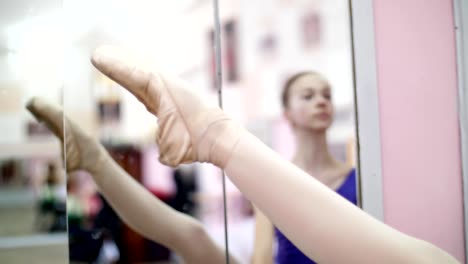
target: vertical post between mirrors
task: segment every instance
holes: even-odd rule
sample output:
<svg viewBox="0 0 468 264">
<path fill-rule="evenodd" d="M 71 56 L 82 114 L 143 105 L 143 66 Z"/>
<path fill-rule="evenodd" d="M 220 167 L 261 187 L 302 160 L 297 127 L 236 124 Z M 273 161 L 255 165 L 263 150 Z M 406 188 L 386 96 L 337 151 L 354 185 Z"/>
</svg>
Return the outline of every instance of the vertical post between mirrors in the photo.
<svg viewBox="0 0 468 264">
<path fill-rule="evenodd" d="M 358 139 L 359 165 L 360 183 L 362 208 L 367 212 L 382 221 L 384 215 L 383 205 L 383 193 L 381 159 L 381 151 L 379 109 L 377 79 L 373 5 L 373 0 L 350 0 L 350 4 L 352 28 L 354 73 L 357 128 Z"/>
<path fill-rule="evenodd" d="M 468 255 L 468 246 L 467 242 L 468 234 L 468 156 L 468 46 L 468 1 L 460 0 L 453 0 L 454 14 L 454 23 L 455 27 L 457 50 L 457 60 L 458 94 L 459 125 L 460 129 L 461 155 L 462 166 L 464 210 L 465 242 L 465 254 Z"/>
</svg>

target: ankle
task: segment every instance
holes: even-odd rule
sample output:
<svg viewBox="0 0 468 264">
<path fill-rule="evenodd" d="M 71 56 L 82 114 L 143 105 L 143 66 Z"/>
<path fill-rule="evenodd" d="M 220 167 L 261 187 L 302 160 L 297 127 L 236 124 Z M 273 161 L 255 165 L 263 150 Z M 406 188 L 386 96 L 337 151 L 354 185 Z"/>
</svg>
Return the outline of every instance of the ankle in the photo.
<svg viewBox="0 0 468 264">
<path fill-rule="evenodd" d="M 218 167 L 223 169 L 227 163 L 235 146 L 239 140 L 242 128 L 240 125 L 226 116 L 215 121 L 210 124 L 200 138 L 197 145 L 197 152 L 200 162 L 208 162 L 213 164 Z"/>
</svg>

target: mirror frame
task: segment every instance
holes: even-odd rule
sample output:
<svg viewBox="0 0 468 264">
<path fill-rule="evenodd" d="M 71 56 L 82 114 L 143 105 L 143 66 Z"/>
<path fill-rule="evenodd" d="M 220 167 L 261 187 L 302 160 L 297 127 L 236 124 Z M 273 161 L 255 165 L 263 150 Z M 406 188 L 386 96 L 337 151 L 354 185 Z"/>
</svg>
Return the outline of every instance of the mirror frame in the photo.
<svg viewBox="0 0 468 264">
<path fill-rule="evenodd" d="M 461 159 L 463 187 L 464 226 L 465 234 L 464 233 L 465 243 L 465 255 L 468 255 L 468 246 L 467 242 L 468 234 L 468 156 L 468 76 L 468 7 L 468 1 L 464 0 L 453 0 L 454 23 L 455 29 L 457 56 L 457 70 L 458 92 L 459 129 L 461 146 Z"/>
<path fill-rule="evenodd" d="M 350 0 L 350 21 L 352 42 L 352 49 L 354 76 L 356 120 L 357 149 L 359 181 L 361 207 L 369 214 L 382 221 L 384 220 L 383 197 L 381 143 L 378 88 L 376 58 L 375 43 L 375 37 L 373 0 Z"/>
</svg>

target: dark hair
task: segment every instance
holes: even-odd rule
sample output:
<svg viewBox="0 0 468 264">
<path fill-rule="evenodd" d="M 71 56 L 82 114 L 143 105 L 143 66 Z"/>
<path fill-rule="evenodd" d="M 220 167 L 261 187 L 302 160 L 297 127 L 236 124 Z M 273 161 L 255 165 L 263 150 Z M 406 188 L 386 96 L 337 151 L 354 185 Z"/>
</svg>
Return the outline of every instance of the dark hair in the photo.
<svg viewBox="0 0 468 264">
<path fill-rule="evenodd" d="M 319 73 L 314 71 L 304 71 L 296 73 L 288 78 L 283 86 L 281 97 L 281 102 L 284 109 L 285 109 L 289 107 L 289 101 L 290 89 L 293 83 L 302 76 L 309 75 L 321 77 L 323 76 Z"/>
</svg>

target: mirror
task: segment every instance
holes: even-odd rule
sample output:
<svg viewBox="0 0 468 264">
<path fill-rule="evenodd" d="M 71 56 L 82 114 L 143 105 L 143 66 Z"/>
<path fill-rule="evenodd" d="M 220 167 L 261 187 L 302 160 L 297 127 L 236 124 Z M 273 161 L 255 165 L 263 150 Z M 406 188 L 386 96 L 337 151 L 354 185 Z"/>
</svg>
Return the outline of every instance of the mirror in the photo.
<svg viewBox="0 0 468 264">
<path fill-rule="evenodd" d="M 236 1 L 220 0 L 221 27 L 223 31 L 222 42 L 224 108 L 232 116 L 247 126 L 249 130 L 281 155 L 295 163 L 328 186 L 355 203 L 359 200 L 359 179 L 355 170 L 357 165 L 353 69 L 349 2 L 345 0 L 285 1 L 264 1 L 260 0 Z M 229 252 L 242 263 L 274 263 L 275 258 L 279 263 L 299 263 L 300 253 L 293 252 L 296 256 L 286 256 L 285 247 L 292 245 L 236 188 L 228 179 L 227 188 Z M 285 102 L 282 102 L 282 94 L 286 81 L 296 74 L 304 71 L 308 72 L 291 82 Z M 285 190 L 281 195 L 295 195 Z"/>
<path fill-rule="evenodd" d="M 62 69 L 63 58 L 59 24 L 62 1 L 55 0 L 39 1 L 20 0 L 22 1 L 1 1 L 0 6 L 0 125 L 1 129 L 0 136 L 0 263 L 65 263 L 67 259 L 66 179 L 63 167 L 59 140 L 50 132 L 44 124 L 38 122 L 25 108 L 27 101 L 36 95 L 56 104 L 61 104 L 63 88 Z"/>
<path fill-rule="evenodd" d="M 215 255 L 224 261 L 226 247 L 233 258 L 230 262 L 249 263 L 256 260 L 258 243 L 268 246 L 267 257 L 273 260 L 281 250 L 281 243 L 274 238 L 281 236 L 230 181 L 226 179 L 227 219 L 224 214 L 222 173 L 215 167 L 205 164 L 181 166 L 175 170 L 160 164 L 154 139 L 156 119 L 130 94 L 95 69 L 89 62 L 91 52 L 100 44 L 115 44 L 143 55 L 164 70 L 175 73 L 199 88 L 208 100 L 216 101 L 213 5 L 211 1 L 92 0 L 36 1 L 20 0 L 1 3 L 0 92 L 0 118 L 2 127 L 0 168 L 1 206 L 0 261 L 17 263 L 41 260 L 47 263 L 85 263 L 180 263 L 183 257 L 171 248 L 194 248 L 203 246 L 202 239 L 207 238 L 217 247 Z M 315 118 L 327 136 L 321 152 L 329 153 L 334 165 L 327 171 L 317 170 L 310 173 L 335 189 L 352 188 L 356 202 L 359 196 L 358 178 L 348 178 L 357 161 L 354 115 L 354 94 L 348 0 L 283 1 L 239 1 L 219 0 L 222 48 L 224 109 L 264 142 L 286 158 L 292 160 L 296 150 L 311 151 L 305 146 L 306 138 L 299 142 L 289 123 L 297 121 L 291 112 L 286 116 L 280 99 L 283 85 L 290 76 L 302 71 L 313 71 L 319 74 L 300 76 L 305 85 L 291 88 L 294 97 L 297 89 L 322 88 L 297 95 L 298 100 L 310 100 L 315 96 L 321 97 L 320 112 Z M 77 137 L 81 149 L 101 145 L 106 149 L 96 157 L 85 156 L 96 161 L 106 155 L 100 170 L 79 165 L 65 173 L 62 163 L 60 143 L 46 127 L 37 123 L 23 106 L 31 96 L 39 96 L 63 106 L 67 118 L 65 135 L 75 137 L 77 127 L 96 141 Z M 80 163 L 72 154 L 73 145 L 64 148 L 65 164 Z M 163 234 L 179 238 L 183 245 L 174 246 Z M 51 208 L 54 214 L 37 220 L 44 210 Z M 52 206 L 46 198 L 53 194 L 59 202 Z M 182 230 L 203 230 L 195 235 Z M 270 238 L 259 235 L 264 227 Z M 63 205 L 66 181 L 67 206 Z M 286 105 L 292 104 L 289 94 Z"/>
<path fill-rule="evenodd" d="M 213 48 L 206 38 L 207 31 L 213 27 L 213 9 L 211 1 L 156 1 L 152 0 L 126 1 L 99 0 L 73 1 L 64 1 L 64 11 L 67 28 L 66 41 L 66 61 L 64 87 L 64 101 L 68 118 L 105 148 L 114 165 L 106 161 L 102 166 L 106 172 L 91 172 L 82 168 L 68 174 L 68 200 L 73 201 L 68 216 L 70 261 L 74 263 L 165 263 L 180 263 L 183 256 L 173 248 L 186 248 L 207 247 L 200 241 L 209 240 L 216 248 L 218 263 L 224 261 L 223 211 L 220 170 L 212 166 L 200 164 L 181 166 L 175 170 L 162 165 L 158 160 L 158 151 L 155 141 L 156 118 L 131 94 L 95 69 L 89 61 L 92 51 L 102 44 L 117 45 L 140 55 L 165 70 L 175 73 L 195 86 L 211 100 L 216 100 L 211 93 L 209 58 Z M 90 147 L 88 142 L 77 140 L 80 150 Z M 202 231 L 192 235 L 191 230 L 198 230 L 200 223 Z M 67 156 L 68 162 L 74 162 L 71 157 Z M 99 180 L 105 177 L 109 180 L 105 182 Z"/>
</svg>

